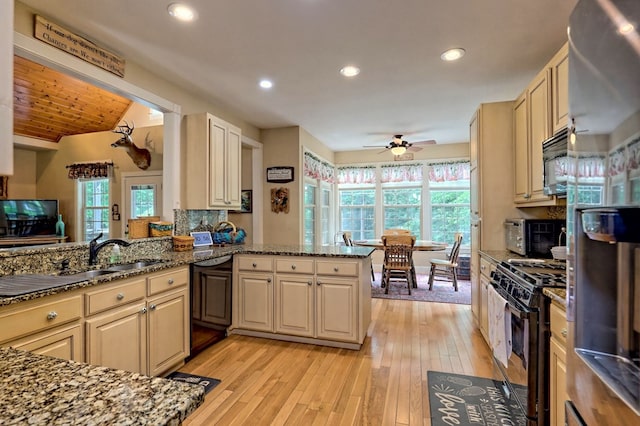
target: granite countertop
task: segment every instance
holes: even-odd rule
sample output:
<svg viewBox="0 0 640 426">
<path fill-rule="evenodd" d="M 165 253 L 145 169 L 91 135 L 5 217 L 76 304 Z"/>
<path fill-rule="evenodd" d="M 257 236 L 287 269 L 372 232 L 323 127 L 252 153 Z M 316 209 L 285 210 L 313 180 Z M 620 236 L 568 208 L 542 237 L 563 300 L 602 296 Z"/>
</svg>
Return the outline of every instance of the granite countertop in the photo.
<svg viewBox="0 0 640 426">
<path fill-rule="evenodd" d="M 566 288 L 543 288 L 543 294 L 561 306 L 566 309 Z"/>
<path fill-rule="evenodd" d="M 7 425 L 29 424 L 38 425 L 61 425 L 80 424 L 103 425 L 178 425 L 204 401 L 204 390 L 202 386 L 134 373 L 60 359 L 7 348 L 0 348 L 0 424 Z"/>
<path fill-rule="evenodd" d="M 162 262 L 140 268 L 122 271 L 99 276 L 74 283 L 14 296 L 0 296 L 0 306 L 8 305 L 73 290 L 93 286 L 140 275 L 211 259 L 237 254 L 276 255 L 324 257 L 339 258 L 367 258 L 376 248 L 364 247 L 328 246 L 294 245 L 278 245 L 254 244 L 252 245 L 234 245 L 200 248 L 189 251 L 178 252 L 170 250 L 158 253 L 149 253 L 144 259 L 162 260 Z M 3 262 L 11 263 L 11 257 L 4 257 Z M 7 254 L 4 250 L 0 255 Z M 124 258 L 123 263 L 129 261 Z"/>
</svg>

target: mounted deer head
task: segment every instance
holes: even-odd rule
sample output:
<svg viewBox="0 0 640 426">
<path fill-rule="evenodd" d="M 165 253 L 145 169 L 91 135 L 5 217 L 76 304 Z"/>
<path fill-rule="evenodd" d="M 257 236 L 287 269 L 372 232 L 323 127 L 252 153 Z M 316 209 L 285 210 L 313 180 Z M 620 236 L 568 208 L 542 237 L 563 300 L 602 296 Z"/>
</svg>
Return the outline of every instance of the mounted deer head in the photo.
<svg viewBox="0 0 640 426">
<path fill-rule="evenodd" d="M 145 170 L 150 166 L 151 160 L 151 155 L 149 150 L 145 148 L 138 148 L 133 141 L 131 135 L 134 130 L 134 126 L 129 126 L 125 120 L 125 126 L 118 126 L 116 130 L 112 130 L 115 133 L 121 134 L 123 136 L 118 140 L 110 145 L 115 148 L 119 147 L 126 149 L 128 154 L 138 168 Z M 145 142 L 146 144 L 146 137 Z"/>
</svg>

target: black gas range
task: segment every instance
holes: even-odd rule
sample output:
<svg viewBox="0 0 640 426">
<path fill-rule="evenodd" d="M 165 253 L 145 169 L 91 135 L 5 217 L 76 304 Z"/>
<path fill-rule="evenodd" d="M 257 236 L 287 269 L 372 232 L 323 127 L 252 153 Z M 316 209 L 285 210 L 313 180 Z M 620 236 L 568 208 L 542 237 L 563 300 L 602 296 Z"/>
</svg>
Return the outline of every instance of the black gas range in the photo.
<svg viewBox="0 0 640 426">
<path fill-rule="evenodd" d="M 492 275 L 491 284 L 506 302 L 510 313 L 511 333 L 513 348 L 507 367 L 503 365 L 495 359 L 494 379 L 503 383 L 503 392 L 506 399 L 516 401 L 522 410 L 524 422 L 527 426 L 540 426 L 549 424 L 549 364 L 548 359 L 550 331 L 549 317 L 550 300 L 543 295 L 542 289 L 546 287 L 566 288 L 566 263 L 557 261 L 530 259 L 509 259 L 498 264 Z"/>
</svg>

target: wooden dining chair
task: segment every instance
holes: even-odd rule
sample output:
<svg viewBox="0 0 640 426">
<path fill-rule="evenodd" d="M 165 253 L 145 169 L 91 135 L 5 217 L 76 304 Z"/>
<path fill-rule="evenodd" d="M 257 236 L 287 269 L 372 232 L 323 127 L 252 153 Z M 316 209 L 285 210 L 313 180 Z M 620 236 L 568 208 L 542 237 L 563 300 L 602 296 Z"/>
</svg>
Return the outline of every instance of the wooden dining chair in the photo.
<svg viewBox="0 0 640 426">
<path fill-rule="evenodd" d="M 385 294 L 388 294 L 390 284 L 392 279 L 400 279 L 406 281 L 409 295 L 411 295 L 411 290 L 414 285 L 413 266 L 412 255 L 416 239 L 414 235 L 383 235 L 382 240 L 384 248 L 384 258 L 381 284 L 385 289 Z"/>
<path fill-rule="evenodd" d="M 456 233 L 454 243 L 447 259 L 431 259 L 430 262 L 431 266 L 428 284 L 429 286 L 429 290 L 432 290 L 433 282 L 436 277 L 449 281 L 452 281 L 455 292 L 458 291 L 457 273 L 458 265 L 458 257 L 462 240 L 462 233 Z"/>
<path fill-rule="evenodd" d="M 386 229 L 383 231 L 383 235 L 411 235 L 411 231 L 405 229 L 397 228 L 388 228 L 390 229 Z"/>
<path fill-rule="evenodd" d="M 350 247 L 353 246 L 352 234 L 353 233 L 347 231 L 343 232 L 343 238 L 345 245 Z M 372 281 L 375 281 L 375 275 L 373 267 L 373 265 L 371 262 L 371 271 Z"/>
</svg>

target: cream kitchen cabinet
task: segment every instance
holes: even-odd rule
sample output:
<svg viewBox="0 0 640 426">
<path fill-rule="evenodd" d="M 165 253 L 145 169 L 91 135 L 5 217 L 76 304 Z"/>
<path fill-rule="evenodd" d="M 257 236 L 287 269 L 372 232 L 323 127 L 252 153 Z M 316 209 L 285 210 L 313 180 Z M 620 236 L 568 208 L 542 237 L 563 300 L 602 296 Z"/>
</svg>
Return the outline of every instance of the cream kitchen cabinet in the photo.
<svg viewBox="0 0 640 426">
<path fill-rule="evenodd" d="M 544 194 L 544 171 L 542 147 L 544 141 L 551 137 L 554 133 L 567 125 L 568 115 L 568 48 L 566 44 L 545 66 L 530 83 L 520 96 L 516 100 L 514 106 L 513 142 L 514 146 L 514 201 L 519 207 L 550 206 L 565 203 L 562 199 Z"/>
<path fill-rule="evenodd" d="M 356 349 L 362 344 L 371 318 L 370 284 L 365 278 L 370 272 L 369 258 L 355 260 L 339 258 L 333 259 L 298 256 L 268 256 L 236 255 L 234 259 L 234 325 L 231 332 L 271 338 L 344 347 Z"/>
<path fill-rule="evenodd" d="M 560 426 L 565 424 L 565 420 L 564 403 L 569 399 L 566 387 L 566 341 L 567 331 L 566 310 L 555 303 L 551 303 L 550 314 L 550 326 L 551 330 L 550 347 L 550 422 L 551 426 Z"/>
<path fill-rule="evenodd" d="M 82 295 L 79 291 L 65 294 L 53 296 L 42 299 L 33 300 L 14 305 L 5 306 L 0 309 L 0 344 L 4 347 L 10 347 L 27 350 L 68 360 L 84 361 L 82 327 Z"/>
<path fill-rule="evenodd" d="M 158 375 L 181 363 L 189 355 L 190 323 L 189 286 L 189 267 L 180 267 L 169 270 L 158 272 L 118 282 L 86 293 L 86 358 L 89 363 L 127 370 L 149 375 Z"/>
<path fill-rule="evenodd" d="M 568 68 L 569 64 L 568 55 L 568 43 L 566 43 L 554 56 L 548 64 L 551 74 L 551 96 L 552 104 L 551 108 L 552 116 L 552 135 L 568 127 L 568 101 L 569 83 L 568 79 L 569 73 Z"/>
<path fill-rule="evenodd" d="M 184 208 L 193 209 L 220 209 L 229 210 L 240 209 L 241 199 L 241 130 L 235 126 L 207 113 L 186 116 L 186 142 L 183 146 L 183 163 L 185 204 Z"/>
<path fill-rule="evenodd" d="M 480 269 L 480 252 L 490 250 L 505 250 L 504 218 L 518 216 L 511 196 L 513 185 L 513 145 L 512 141 L 513 131 L 513 101 L 481 104 L 471 119 L 469 127 L 470 133 L 471 171 L 470 200 L 472 225 L 471 232 L 471 260 L 472 312 L 477 325 L 481 326 L 481 301 L 482 289 Z"/>
<path fill-rule="evenodd" d="M 488 310 L 488 289 L 491 284 L 491 276 L 497 265 L 493 260 L 485 256 L 481 255 L 480 262 L 480 322 L 480 329 L 485 341 L 489 342 L 489 338 L 488 327 L 489 323 Z"/>
</svg>

